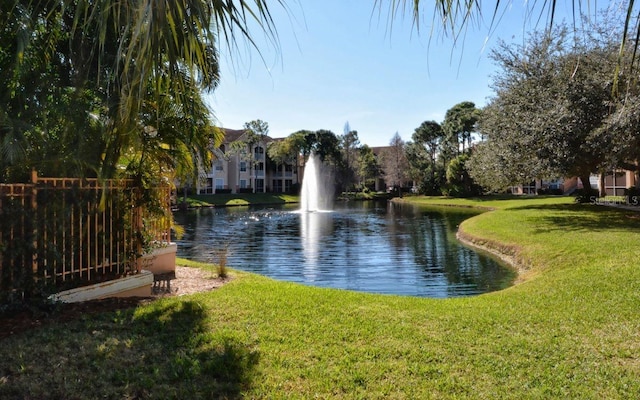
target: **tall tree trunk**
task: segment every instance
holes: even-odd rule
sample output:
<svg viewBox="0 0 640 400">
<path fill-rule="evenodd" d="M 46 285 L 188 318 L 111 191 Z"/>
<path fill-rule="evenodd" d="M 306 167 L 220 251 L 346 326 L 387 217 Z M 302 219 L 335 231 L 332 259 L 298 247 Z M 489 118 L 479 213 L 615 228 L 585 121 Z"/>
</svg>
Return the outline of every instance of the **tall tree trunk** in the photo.
<svg viewBox="0 0 640 400">
<path fill-rule="evenodd" d="M 589 190 L 593 189 L 592 188 L 590 182 L 590 174 L 582 174 L 578 177 L 581 181 L 584 189 Z"/>
<path fill-rule="evenodd" d="M 606 196 L 605 183 L 605 174 L 600 173 L 598 180 L 599 184 L 599 191 L 600 189 L 599 195 L 602 197 Z M 615 173 L 614 171 L 613 179 L 615 180 Z"/>
</svg>

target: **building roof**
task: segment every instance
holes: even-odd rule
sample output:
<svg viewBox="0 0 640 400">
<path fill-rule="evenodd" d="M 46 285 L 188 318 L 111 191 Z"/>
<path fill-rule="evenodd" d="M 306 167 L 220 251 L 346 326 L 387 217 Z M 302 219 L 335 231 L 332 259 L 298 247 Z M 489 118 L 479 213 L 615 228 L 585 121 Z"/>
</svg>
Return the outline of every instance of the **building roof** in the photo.
<svg viewBox="0 0 640 400">
<path fill-rule="evenodd" d="M 378 146 L 376 147 L 371 147 L 371 149 L 374 154 L 374 155 L 378 156 L 384 151 L 391 148 L 393 146 Z"/>
<path fill-rule="evenodd" d="M 225 143 L 229 143 L 234 142 L 238 140 L 244 135 L 245 131 L 244 129 L 237 130 L 233 129 L 221 128 L 221 129 L 225 136 L 223 142 Z"/>
</svg>

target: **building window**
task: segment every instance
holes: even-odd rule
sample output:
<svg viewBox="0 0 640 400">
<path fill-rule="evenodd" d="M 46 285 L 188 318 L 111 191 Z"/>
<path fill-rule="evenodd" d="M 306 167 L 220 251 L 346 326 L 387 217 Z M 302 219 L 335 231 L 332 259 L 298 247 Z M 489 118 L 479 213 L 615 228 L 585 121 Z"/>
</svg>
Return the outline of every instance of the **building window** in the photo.
<svg viewBox="0 0 640 400">
<path fill-rule="evenodd" d="M 246 172 L 247 170 L 247 163 L 245 161 L 241 161 L 240 164 L 240 172 Z"/>
<path fill-rule="evenodd" d="M 284 192 L 288 193 L 291 192 L 292 188 L 292 180 L 290 179 L 285 179 L 285 183 Z"/>
<path fill-rule="evenodd" d="M 241 179 L 240 182 L 240 188 L 243 189 L 247 188 L 247 180 Z"/>
<path fill-rule="evenodd" d="M 218 189 L 224 189 L 224 179 L 220 178 L 216 178 L 216 184 L 215 188 Z"/>
<path fill-rule="evenodd" d="M 604 176 L 604 183 L 605 193 L 608 195 L 618 196 L 623 195 L 627 186 L 626 183 L 626 172 L 622 171 L 614 171 Z"/>
<path fill-rule="evenodd" d="M 523 190 L 523 194 L 535 194 L 537 193 L 536 188 L 536 182 L 534 181 L 532 181 L 527 184 L 524 184 L 522 187 Z"/>
<path fill-rule="evenodd" d="M 205 187 L 200 189 L 199 193 L 202 194 L 211 194 L 213 191 L 213 179 L 211 178 L 207 178 Z"/>
<path fill-rule="evenodd" d="M 257 179 L 255 180 L 256 184 L 256 191 L 259 192 L 263 192 L 264 190 L 264 179 Z"/>
<path fill-rule="evenodd" d="M 262 162 L 258 162 L 256 166 L 256 176 L 264 176 L 264 163 Z"/>
<path fill-rule="evenodd" d="M 223 162 L 221 160 L 217 160 L 215 163 L 215 170 L 218 171 L 223 171 Z"/>
</svg>

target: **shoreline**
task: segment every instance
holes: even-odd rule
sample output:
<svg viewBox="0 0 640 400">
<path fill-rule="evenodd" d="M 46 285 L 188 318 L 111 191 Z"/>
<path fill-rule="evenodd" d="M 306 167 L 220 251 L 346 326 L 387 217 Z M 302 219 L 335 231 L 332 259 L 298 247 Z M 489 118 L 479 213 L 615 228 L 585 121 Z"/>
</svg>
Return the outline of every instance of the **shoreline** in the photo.
<svg viewBox="0 0 640 400">
<path fill-rule="evenodd" d="M 459 227 L 455 238 L 464 245 L 490 254 L 506 264 L 516 272 L 516 277 L 513 283 L 514 286 L 527 280 L 525 275 L 532 270 L 529 265 L 524 260 L 520 260 L 519 255 L 520 250 L 517 246 L 500 243 L 490 240 L 478 238 L 465 232 Z"/>
</svg>

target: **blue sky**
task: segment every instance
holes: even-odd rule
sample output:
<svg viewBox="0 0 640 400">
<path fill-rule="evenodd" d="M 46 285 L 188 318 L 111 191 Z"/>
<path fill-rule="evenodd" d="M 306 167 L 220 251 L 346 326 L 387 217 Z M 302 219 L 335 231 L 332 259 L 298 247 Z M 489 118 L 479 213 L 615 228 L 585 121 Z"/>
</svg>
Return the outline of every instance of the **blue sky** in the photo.
<svg viewBox="0 0 640 400">
<path fill-rule="evenodd" d="M 221 50 L 221 85 L 207 98 L 220 127 L 239 129 L 249 120 L 260 119 L 268 123 L 271 137 L 285 137 L 296 131 L 327 129 L 340 136 L 347 121 L 352 130 L 357 130 L 360 142 L 372 146 L 386 146 L 397 131 L 405 141 L 410 141 L 413 130 L 426 120 L 442 121 L 447 110 L 462 101 L 472 101 L 479 107 L 485 105 L 492 92 L 489 85 L 496 68 L 488 54 L 500 38 L 509 42 L 523 41 L 523 32 L 546 25 L 546 13 L 541 19 L 526 17 L 522 2 L 505 6 L 502 19 L 492 33 L 490 27 L 492 9 L 485 11 L 486 21 L 469 26 L 462 40 L 455 46 L 453 40 L 438 34 L 431 35 L 430 16 L 421 21 L 420 31 L 416 32 L 410 15 L 397 17 L 389 27 L 386 7 L 379 13 L 373 0 L 288 0 L 289 12 L 275 6 L 271 8 L 278 33 L 278 50 L 256 29 L 255 34 L 262 56 L 241 42 L 237 51 Z M 423 10 L 431 12 L 430 3 Z M 562 16 L 564 4 L 558 6 Z"/>
</svg>

